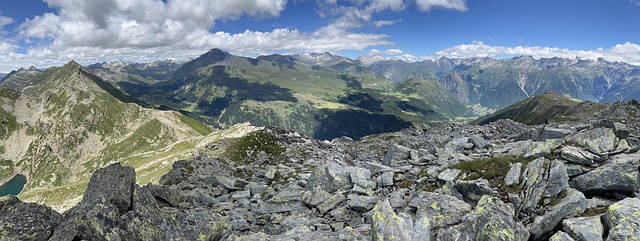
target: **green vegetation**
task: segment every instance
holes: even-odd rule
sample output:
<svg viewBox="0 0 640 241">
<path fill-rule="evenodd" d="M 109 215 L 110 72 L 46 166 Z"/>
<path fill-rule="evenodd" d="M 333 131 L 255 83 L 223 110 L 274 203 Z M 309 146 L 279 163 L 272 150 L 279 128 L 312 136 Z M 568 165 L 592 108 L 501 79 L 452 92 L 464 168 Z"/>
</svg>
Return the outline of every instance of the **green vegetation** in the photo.
<svg viewBox="0 0 640 241">
<path fill-rule="evenodd" d="M 189 117 L 182 114 L 176 114 L 176 115 L 179 119 L 181 122 L 186 124 L 201 135 L 205 136 L 211 134 L 213 130 L 212 129 L 212 128 L 208 126 Z"/>
<path fill-rule="evenodd" d="M 454 168 L 460 170 L 462 175 L 466 175 L 468 180 L 473 180 L 481 178 L 487 179 L 492 186 L 501 188 L 503 190 L 507 189 L 504 184 L 504 179 L 511 167 L 512 163 L 522 163 L 524 167 L 528 162 L 532 161 L 532 159 L 510 156 L 501 156 L 485 159 L 479 159 L 467 162 L 463 162 L 450 166 L 450 168 Z"/>
<path fill-rule="evenodd" d="M 261 153 L 265 154 L 274 159 L 279 159 L 286 149 L 278 144 L 278 142 L 273 135 L 271 135 L 264 130 L 260 130 L 247 134 L 246 136 L 233 140 L 222 155 L 224 157 L 236 162 L 244 162 L 248 164 L 252 163 L 255 159 Z"/>
<path fill-rule="evenodd" d="M 0 160 L 0 180 L 3 180 L 10 177 L 14 174 L 14 165 L 12 161 L 10 160 Z"/>
</svg>

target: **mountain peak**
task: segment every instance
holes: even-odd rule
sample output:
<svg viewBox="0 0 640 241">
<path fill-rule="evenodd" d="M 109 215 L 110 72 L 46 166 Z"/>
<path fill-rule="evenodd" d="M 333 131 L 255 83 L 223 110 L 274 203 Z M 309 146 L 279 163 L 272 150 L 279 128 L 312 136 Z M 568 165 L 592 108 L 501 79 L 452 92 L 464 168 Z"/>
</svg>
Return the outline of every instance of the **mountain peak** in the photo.
<svg viewBox="0 0 640 241">
<path fill-rule="evenodd" d="M 82 65 L 81 65 L 73 60 L 70 61 L 61 68 L 66 69 L 78 69 L 82 68 Z"/>
</svg>

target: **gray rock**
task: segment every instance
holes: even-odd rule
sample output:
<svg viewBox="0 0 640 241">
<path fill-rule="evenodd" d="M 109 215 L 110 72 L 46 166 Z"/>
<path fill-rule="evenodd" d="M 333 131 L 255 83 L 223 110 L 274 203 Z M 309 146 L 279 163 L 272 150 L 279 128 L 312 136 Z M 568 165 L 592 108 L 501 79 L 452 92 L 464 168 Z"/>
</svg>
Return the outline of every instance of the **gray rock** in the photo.
<svg viewBox="0 0 640 241">
<path fill-rule="evenodd" d="M 432 234 L 431 230 L 432 230 L 431 220 L 430 217 L 425 216 L 423 217 L 418 219 L 414 225 L 414 228 L 412 233 L 412 237 L 411 241 L 428 241 L 432 240 L 431 234 Z"/>
<path fill-rule="evenodd" d="M 627 198 L 610 206 L 604 216 L 604 222 L 610 229 L 607 240 L 636 240 L 640 235 L 640 199 L 636 198 Z"/>
<path fill-rule="evenodd" d="M 331 197 L 331 194 L 330 194 L 323 189 L 319 187 L 314 188 L 314 189 L 303 194 L 303 199 L 302 201 L 309 206 L 314 207 L 320 204 Z"/>
<path fill-rule="evenodd" d="M 388 198 L 390 203 L 394 209 L 400 209 L 406 207 L 408 204 L 406 200 L 405 199 L 405 193 L 407 193 L 408 189 L 401 189 L 391 193 Z"/>
<path fill-rule="evenodd" d="M 361 212 L 367 212 L 372 209 L 374 205 L 378 202 L 379 198 L 377 197 L 364 196 L 356 195 L 349 195 L 347 199 L 348 199 L 347 205 L 352 209 Z"/>
<path fill-rule="evenodd" d="M 579 146 L 583 146 L 593 153 L 601 156 L 614 151 L 619 140 L 615 135 L 613 129 L 605 128 L 597 128 L 582 132 L 571 135 L 564 139 Z"/>
<path fill-rule="evenodd" d="M 412 150 L 412 149 L 409 148 L 401 145 L 396 144 L 391 148 L 390 148 L 382 162 L 382 164 L 387 166 L 392 167 L 396 166 L 398 161 L 406 160 L 410 158 L 410 154 Z"/>
<path fill-rule="evenodd" d="M 582 175 L 572 178 L 570 185 L 580 191 L 587 192 L 609 192 L 613 191 L 630 193 L 635 192 L 638 188 L 638 167 L 640 158 L 640 154 L 637 153 L 633 154 L 622 154 L 613 156 L 611 160 L 602 166 Z"/>
<path fill-rule="evenodd" d="M 11 197 L 4 201 L 0 201 L 0 240 L 47 240 L 50 236 L 60 220 L 61 215 L 49 207 L 42 205 L 31 203 L 25 203 L 21 201 L 16 197 Z"/>
<path fill-rule="evenodd" d="M 556 149 L 564 143 L 564 140 L 560 139 L 559 140 L 553 139 L 549 140 L 547 140 L 543 142 L 534 142 L 534 145 L 530 148 L 527 151 L 523 156 L 523 157 L 528 158 L 532 158 L 543 157 L 549 155 L 552 151 Z"/>
<path fill-rule="evenodd" d="M 337 164 L 333 163 L 329 163 L 316 169 L 312 174 L 308 181 L 307 188 L 310 189 L 317 187 L 321 187 L 329 192 L 334 192 L 338 190 L 343 190 L 350 189 L 352 186 L 350 179 L 350 174 L 349 169 Z"/>
<path fill-rule="evenodd" d="M 482 197 L 486 195 L 493 196 L 497 196 L 497 192 L 490 187 L 489 182 L 485 179 L 475 179 L 477 180 L 468 181 L 458 180 L 454 186 L 457 191 L 463 196 L 465 202 L 475 205 Z"/>
<path fill-rule="evenodd" d="M 417 218 L 424 217 L 429 217 L 429 221 L 432 228 L 437 229 L 446 227 L 460 223 L 464 216 L 470 212 L 472 208 L 470 205 L 459 199 L 449 195 L 429 192 L 418 191 L 413 194 L 411 200 L 408 205 L 417 209 L 416 214 Z"/>
<path fill-rule="evenodd" d="M 522 163 L 515 163 L 513 164 L 512 164 L 510 169 L 508 173 L 506 175 L 504 179 L 506 185 L 510 186 L 519 184 L 522 165 Z"/>
<path fill-rule="evenodd" d="M 575 241 L 570 235 L 564 232 L 560 231 L 557 232 L 549 238 L 549 241 Z"/>
<path fill-rule="evenodd" d="M 90 180 L 87 188 L 84 194 L 81 204 L 90 205 L 105 201 L 113 204 L 122 215 L 131 207 L 131 199 L 135 181 L 135 173 L 134 168 L 122 166 L 118 163 L 116 163 L 95 171 Z"/>
<path fill-rule="evenodd" d="M 538 204 L 543 197 L 552 197 L 558 194 L 568 186 L 568 176 L 566 170 L 561 162 L 556 160 L 550 161 L 541 157 L 529 163 L 525 171 L 526 174 L 523 180 L 523 191 L 521 196 L 522 202 L 518 209 L 520 213 L 530 217 L 535 211 Z"/>
<path fill-rule="evenodd" d="M 462 240 L 528 240 L 529 234 L 525 228 L 521 223 L 513 221 L 513 216 L 514 210 L 508 205 L 502 202 L 497 197 L 483 196 L 473 211 L 465 217 L 462 223 L 451 227 L 438 230 L 437 240 L 447 241 Z"/>
<path fill-rule="evenodd" d="M 532 224 L 528 227 L 532 240 L 541 240 L 550 235 L 556 225 L 564 218 L 582 213 L 586 209 L 588 201 L 582 193 L 574 189 L 568 189 L 565 196 L 559 202 L 559 203 L 551 207 L 541 216 L 537 216 Z"/>
<path fill-rule="evenodd" d="M 331 197 L 327 199 L 316 207 L 321 214 L 323 214 L 329 211 L 334 208 L 340 203 L 347 199 L 345 197 L 342 193 L 338 193 L 331 196 Z"/>
<path fill-rule="evenodd" d="M 579 175 L 584 174 L 584 172 L 582 166 L 574 164 L 565 164 L 565 167 L 567 171 L 568 176 L 571 178 Z"/>
<path fill-rule="evenodd" d="M 394 182 L 393 181 L 394 172 L 383 172 L 377 179 L 377 180 L 381 187 L 392 186 Z"/>
<path fill-rule="evenodd" d="M 563 230 L 567 232 L 572 238 L 578 241 L 596 241 L 603 240 L 604 228 L 601 222 L 600 216 L 594 216 L 590 217 L 582 217 L 578 218 L 566 219 L 562 222 Z"/>
<path fill-rule="evenodd" d="M 363 188 L 367 189 L 371 189 L 376 188 L 376 182 L 371 181 L 371 171 L 368 169 L 358 167 L 354 167 L 349 169 L 350 177 L 351 182 Z"/>
<path fill-rule="evenodd" d="M 447 169 L 439 173 L 437 177 L 438 179 L 439 180 L 444 181 L 444 182 L 456 180 L 454 179 L 459 175 L 461 171 L 457 169 Z"/>
<path fill-rule="evenodd" d="M 292 202 L 278 203 L 267 202 L 259 204 L 257 208 L 254 211 L 259 214 L 264 214 L 283 213 L 287 212 L 293 214 L 306 214 L 310 212 L 309 208 L 300 201 L 290 201 Z"/>
<path fill-rule="evenodd" d="M 468 141 L 473 144 L 476 148 L 481 149 L 482 149 L 486 148 L 489 144 L 484 138 L 478 135 L 474 135 L 470 137 L 469 137 Z"/>
<path fill-rule="evenodd" d="M 545 127 L 541 133 L 539 131 L 537 134 L 537 140 L 559 139 L 562 139 L 568 135 L 574 133 L 570 130 L 557 128 L 549 127 Z"/>
<path fill-rule="evenodd" d="M 565 146 L 560 150 L 560 154 L 561 158 L 571 163 L 580 165 L 589 166 L 597 165 L 596 160 L 600 160 L 600 157 L 588 151 L 583 150 L 583 149 L 572 146 Z"/>
<path fill-rule="evenodd" d="M 404 219 L 399 217 L 394 211 L 388 200 L 386 199 L 378 203 L 370 212 L 371 220 L 371 226 L 372 240 L 378 241 L 387 240 L 391 241 L 394 240 L 410 240 L 412 236 L 411 233 L 412 227 Z"/>
</svg>

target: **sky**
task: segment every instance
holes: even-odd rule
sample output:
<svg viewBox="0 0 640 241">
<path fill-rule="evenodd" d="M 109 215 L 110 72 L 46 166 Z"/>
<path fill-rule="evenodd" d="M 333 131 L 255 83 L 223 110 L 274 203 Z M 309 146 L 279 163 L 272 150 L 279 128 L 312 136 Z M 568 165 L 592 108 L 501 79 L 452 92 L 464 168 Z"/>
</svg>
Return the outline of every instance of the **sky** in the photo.
<svg viewBox="0 0 640 241">
<path fill-rule="evenodd" d="M 556 57 L 591 59 L 603 58 L 607 60 L 640 65 L 640 0 L 0 0 L 0 72 L 7 72 L 22 67 L 35 66 L 39 68 L 62 65 L 71 60 L 84 64 L 122 60 L 129 62 L 150 62 L 169 59 L 184 60 L 197 57 L 212 48 L 219 48 L 236 55 L 254 57 L 260 55 L 277 53 L 282 54 L 328 52 L 354 58 L 373 55 L 409 61 L 418 61 L 443 57 L 457 58 L 488 57 L 502 58 L 525 55 L 537 58 Z"/>
</svg>

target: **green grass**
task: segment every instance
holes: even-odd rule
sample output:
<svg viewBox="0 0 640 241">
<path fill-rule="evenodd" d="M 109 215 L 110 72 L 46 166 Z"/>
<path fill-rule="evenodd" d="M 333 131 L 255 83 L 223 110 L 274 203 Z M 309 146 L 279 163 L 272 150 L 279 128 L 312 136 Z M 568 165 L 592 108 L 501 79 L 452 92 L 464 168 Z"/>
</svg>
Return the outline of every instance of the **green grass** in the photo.
<svg viewBox="0 0 640 241">
<path fill-rule="evenodd" d="M 481 178 L 487 179 L 492 186 L 501 188 L 502 190 L 506 190 L 504 183 L 504 178 L 510 169 L 512 164 L 517 163 L 522 163 L 524 167 L 528 162 L 532 161 L 532 159 L 510 156 L 501 156 L 485 159 L 477 159 L 472 161 L 459 163 L 451 166 L 448 168 L 454 168 L 460 170 L 462 175 L 466 174 L 468 180 L 473 180 Z"/>
<path fill-rule="evenodd" d="M 286 149 L 278 144 L 274 136 L 268 134 L 264 129 L 247 134 L 246 136 L 233 140 L 230 146 L 225 151 L 222 156 L 236 162 L 248 162 L 248 164 L 262 151 L 271 157 L 279 159 Z"/>
<path fill-rule="evenodd" d="M 208 126 L 189 117 L 182 114 L 176 114 L 181 122 L 182 122 L 186 124 L 201 135 L 205 136 L 211 134 L 213 130 L 212 129 L 212 128 Z"/>
</svg>

